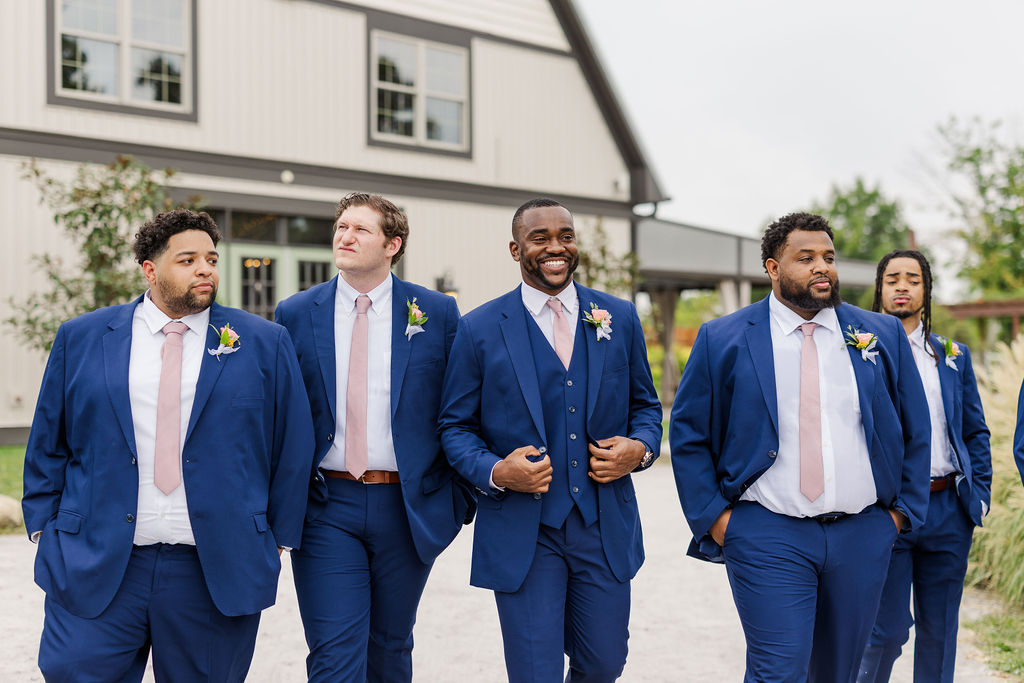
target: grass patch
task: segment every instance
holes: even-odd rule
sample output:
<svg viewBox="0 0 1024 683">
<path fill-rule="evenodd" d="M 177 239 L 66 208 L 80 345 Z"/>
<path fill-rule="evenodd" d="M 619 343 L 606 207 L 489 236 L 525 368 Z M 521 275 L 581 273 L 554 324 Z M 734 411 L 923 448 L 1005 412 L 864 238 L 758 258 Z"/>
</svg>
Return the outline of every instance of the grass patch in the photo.
<svg viewBox="0 0 1024 683">
<path fill-rule="evenodd" d="M 2 446 L 0 450 L 0 494 L 8 496 L 20 502 L 23 492 L 23 482 L 22 478 L 25 450 L 25 446 Z M 24 525 L 12 529 L 0 530 L 0 534 L 24 533 Z"/>
<path fill-rule="evenodd" d="M 1024 675 L 1024 612 L 1016 610 L 1008 610 L 1000 614 L 990 615 L 968 625 L 978 636 L 988 659 L 987 664 L 991 669 L 1020 677 Z"/>
</svg>

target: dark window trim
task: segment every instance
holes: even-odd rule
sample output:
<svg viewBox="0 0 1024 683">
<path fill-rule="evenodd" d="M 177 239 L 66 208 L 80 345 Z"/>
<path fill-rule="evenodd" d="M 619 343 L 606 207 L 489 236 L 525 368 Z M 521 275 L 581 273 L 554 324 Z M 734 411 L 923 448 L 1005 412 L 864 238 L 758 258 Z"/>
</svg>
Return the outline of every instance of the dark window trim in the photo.
<svg viewBox="0 0 1024 683">
<path fill-rule="evenodd" d="M 452 157 L 471 159 L 473 151 L 473 90 L 472 86 L 473 72 L 472 44 L 473 33 L 464 29 L 374 10 L 365 11 L 366 19 L 365 47 L 367 68 L 364 76 L 366 80 L 366 142 L 367 146 L 417 152 Z M 433 147 L 414 140 L 407 143 L 391 140 L 381 140 L 372 136 L 375 124 L 374 105 L 376 98 L 372 74 L 376 66 L 372 60 L 374 31 L 383 31 L 416 40 L 424 40 L 466 49 L 467 68 L 465 128 L 466 148 L 462 150 Z"/>
<path fill-rule="evenodd" d="M 174 112 L 125 104 L 94 101 L 61 95 L 56 84 L 56 45 L 55 4 L 57 0 L 46 0 L 46 41 L 47 55 L 46 62 L 47 104 L 72 107 L 182 121 L 198 122 L 198 37 L 197 0 L 188 0 L 191 5 L 191 44 L 190 51 L 191 73 L 191 110 Z"/>
</svg>

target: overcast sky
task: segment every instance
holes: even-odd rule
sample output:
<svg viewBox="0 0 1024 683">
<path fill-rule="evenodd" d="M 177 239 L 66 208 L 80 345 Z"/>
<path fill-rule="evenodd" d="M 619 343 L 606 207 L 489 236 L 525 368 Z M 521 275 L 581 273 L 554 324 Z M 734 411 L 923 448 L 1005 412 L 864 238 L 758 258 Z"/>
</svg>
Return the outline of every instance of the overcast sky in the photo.
<svg viewBox="0 0 1024 683">
<path fill-rule="evenodd" d="M 938 239 L 946 220 L 928 208 L 936 203 L 936 189 L 925 170 L 927 158 L 937 159 L 936 126 L 952 115 L 1002 120 L 1013 141 L 1024 142 L 1024 3 L 1016 0 L 814 2 L 810 1 L 577 0 L 576 4 L 666 193 L 674 198 L 660 207 L 658 216 L 755 236 L 770 219 L 826 198 L 831 184 L 849 185 L 858 174 L 904 202 L 907 215 L 923 242 Z"/>
</svg>

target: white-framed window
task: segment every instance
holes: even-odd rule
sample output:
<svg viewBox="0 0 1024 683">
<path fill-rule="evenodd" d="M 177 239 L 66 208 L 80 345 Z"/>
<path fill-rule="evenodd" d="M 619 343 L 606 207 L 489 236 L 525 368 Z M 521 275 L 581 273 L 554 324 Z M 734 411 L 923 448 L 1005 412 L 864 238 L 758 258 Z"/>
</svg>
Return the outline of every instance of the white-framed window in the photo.
<svg viewBox="0 0 1024 683">
<path fill-rule="evenodd" d="M 469 147 L 469 50 L 464 47 L 430 41 L 378 30 L 370 32 L 371 46 L 371 138 L 375 140 L 454 151 L 466 151 Z"/>
<path fill-rule="evenodd" d="M 54 0 L 55 57 L 55 95 L 89 102 L 135 107 L 176 113 L 192 111 L 192 18 L 193 0 Z"/>
</svg>

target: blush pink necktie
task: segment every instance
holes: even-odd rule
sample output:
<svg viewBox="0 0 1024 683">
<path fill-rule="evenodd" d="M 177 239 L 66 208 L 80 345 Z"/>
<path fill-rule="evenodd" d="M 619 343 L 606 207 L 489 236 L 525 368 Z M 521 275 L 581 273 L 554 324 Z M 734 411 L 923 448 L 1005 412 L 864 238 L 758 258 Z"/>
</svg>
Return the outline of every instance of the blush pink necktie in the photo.
<svg viewBox="0 0 1024 683">
<path fill-rule="evenodd" d="M 349 364 L 346 405 L 345 446 L 346 470 L 354 477 L 360 478 L 368 468 L 367 415 L 368 311 L 371 305 L 371 299 L 366 295 L 359 295 L 356 300 L 357 315 L 353 326 Z"/>
<path fill-rule="evenodd" d="M 167 496 L 178 487 L 181 481 L 180 470 L 180 450 L 181 374 L 183 334 L 189 327 L 184 323 L 179 321 L 171 321 L 162 328 L 165 338 L 161 351 L 162 364 L 158 392 L 154 463 L 154 485 Z"/>
<path fill-rule="evenodd" d="M 801 351 L 799 428 L 800 458 L 800 491 L 809 501 L 815 501 L 824 491 L 824 479 L 821 446 L 821 422 L 818 365 L 818 358 L 813 335 L 817 323 L 809 322 L 800 325 L 803 336 Z"/>
<path fill-rule="evenodd" d="M 569 367 L 572 355 L 573 341 L 572 335 L 568 324 L 562 312 L 562 302 L 556 297 L 550 297 L 546 303 L 548 307 L 552 309 L 554 324 L 553 328 L 554 334 L 554 350 L 566 369 Z"/>
</svg>

